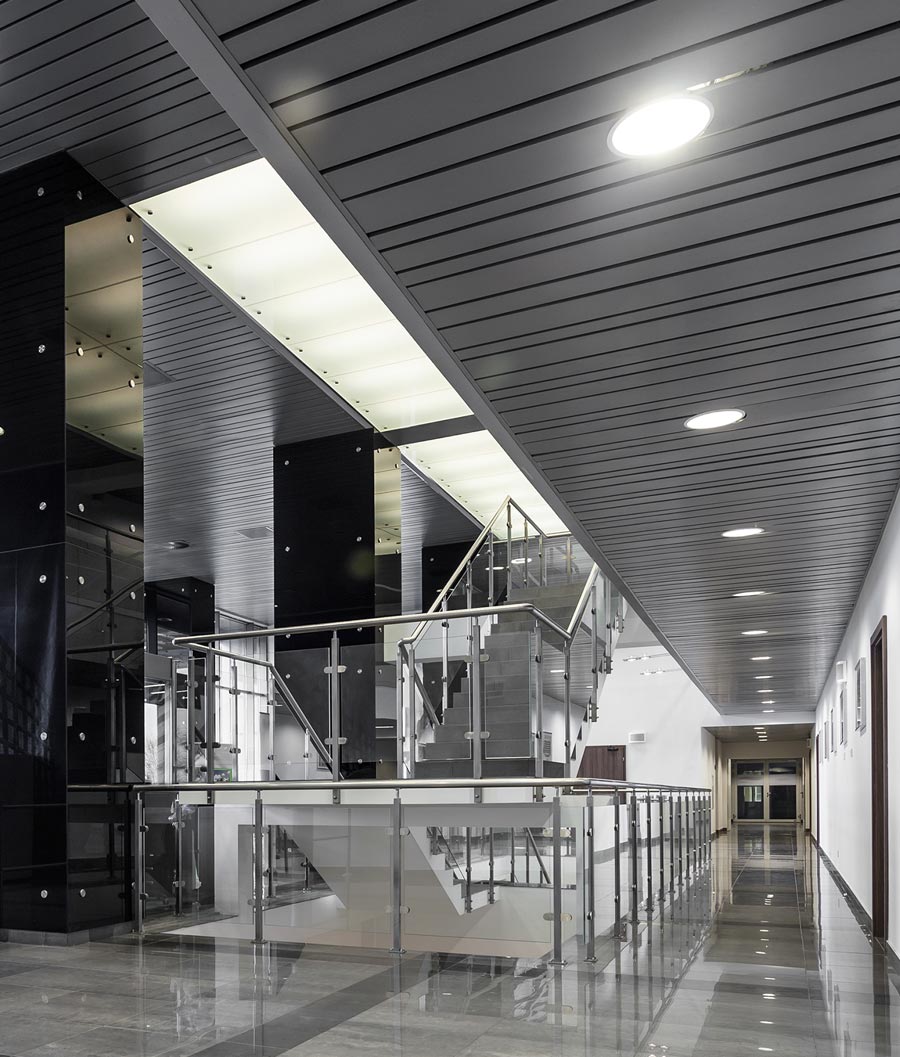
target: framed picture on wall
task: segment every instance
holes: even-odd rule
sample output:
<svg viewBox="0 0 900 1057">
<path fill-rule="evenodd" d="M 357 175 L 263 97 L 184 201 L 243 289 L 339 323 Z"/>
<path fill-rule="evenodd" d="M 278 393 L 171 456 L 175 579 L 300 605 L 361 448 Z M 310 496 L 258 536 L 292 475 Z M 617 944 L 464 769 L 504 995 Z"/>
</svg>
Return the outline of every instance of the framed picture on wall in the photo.
<svg viewBox="0 0 900 1057">
<path fill-rule="evenodd" d="M 866 696 L 867 692 L 866 679 L 866 669 L 865 658 L 859 658 L 855 668 L 855 729 L 861 733 L 866 731 Z"/>
</svg>

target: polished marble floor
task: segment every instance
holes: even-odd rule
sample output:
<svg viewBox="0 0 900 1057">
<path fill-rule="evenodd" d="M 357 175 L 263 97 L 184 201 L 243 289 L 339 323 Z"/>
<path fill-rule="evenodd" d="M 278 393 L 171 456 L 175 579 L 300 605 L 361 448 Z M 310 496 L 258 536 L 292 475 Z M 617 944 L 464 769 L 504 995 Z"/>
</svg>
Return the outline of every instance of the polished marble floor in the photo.
<svg viewBox="0 0 900 1057">
<path fill-rule="evenodd" d="M 566 949 L 567 965 L 550 967 L 545 960 L 414 954 L 398 958 L 372 950 L 272 943 L 260 952 L 241 941 L 164 935 L 63 948 L 0 944 L 0 1055 L 38 1057 L 332 1057 L 538 1057 L 607 1057 L 758 1057 L 883 1057 L 900 1052 L 900 983 L 871 944 L 810 841 L 793 828 L 748 824 L 715 842 L 710 863 L 623 943 L 600 942 L 597 963 L 588 963 L 575 942 Z"/>
</svg>

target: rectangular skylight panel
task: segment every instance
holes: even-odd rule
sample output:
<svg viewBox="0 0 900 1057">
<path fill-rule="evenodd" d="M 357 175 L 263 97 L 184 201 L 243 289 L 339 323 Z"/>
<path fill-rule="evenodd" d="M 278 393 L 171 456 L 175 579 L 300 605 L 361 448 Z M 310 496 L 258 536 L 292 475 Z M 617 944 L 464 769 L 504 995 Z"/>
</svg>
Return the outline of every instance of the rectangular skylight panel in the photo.
<svg viewBox="0 0 900 1057">
<path fill-rule="evenodd" d="M 464 416 L 471 412 L 456 392 L 449 385 L 442 389 L 427 393 L 413 393 L 382 402 L 362 405 L 368 412 L 367 416 L 379 430 L 389 430 Z"/>
<path fill-rule="evenodd" d="M 298 342 L 331 334 L 350 331 L 389 319 L 390 313 L 361 277 L 357 276 L 283 297 L 251 305 L 249 311 L 276 337 L 295 348 Z"/>
<path fill-rule="evenodd" d="M 144 200 L 135 204 L 134 208 L 153 228 L 159 231 L 183 253 L 192 259 L 232 247 L 248 244 L 283 231 L 314 223 L 313 218 L 265 160 L 260 159 Z"/>
<path fill-rule="evenodd" d="M 239 247 L 234 247 L 198 258 L 195 263 L 226 293 L 235 301 L 251 304 L 318 287 L 355 276 L 355 269 L 318 225 L 313 224 L 283 232 Z"/>
<path fill-rule="evenodd" d="M 322 376 L 340 376 L 350 371 L 421 358 L 425 355 L 398 321 L 392 318 L 366 327 L 303 341 L 302 354 L 295 352 L 305 363 Z"/>
</svg>

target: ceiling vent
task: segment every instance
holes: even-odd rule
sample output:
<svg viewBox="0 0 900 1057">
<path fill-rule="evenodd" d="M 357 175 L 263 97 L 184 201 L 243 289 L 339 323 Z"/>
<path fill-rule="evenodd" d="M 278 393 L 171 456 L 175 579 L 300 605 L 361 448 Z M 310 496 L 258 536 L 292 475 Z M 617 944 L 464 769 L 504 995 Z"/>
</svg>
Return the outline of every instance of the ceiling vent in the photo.
<svg viewBox="0 0 900 1057">
<path fill-rule="evenodd" d="M 631 732 L 628 736 L 628 740 L 630 744 L 638 744 L 646 742 L 646 733 L 642 731 L 640 732 Z"/>
<path fill-rule="evenodd" d="M 271 526 L 262 525 L 240 529 L 236 529 L 237 534 L 249 540 L 258 540 L 272 537 L 274 533 Z"/>
</svg>

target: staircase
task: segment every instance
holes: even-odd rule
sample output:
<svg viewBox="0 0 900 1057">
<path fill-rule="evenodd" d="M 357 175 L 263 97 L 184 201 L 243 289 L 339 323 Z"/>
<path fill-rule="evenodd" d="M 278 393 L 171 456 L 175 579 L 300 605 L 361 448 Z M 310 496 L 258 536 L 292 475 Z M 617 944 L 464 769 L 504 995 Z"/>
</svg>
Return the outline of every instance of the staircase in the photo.
<svg viewBox="0 0 900 1057">
<path fill-rule="evenodd" d="M 501 614 L 482 626 L 481 674 L 483 727 L 489 734 L 484 746 L 484 776 L 525 776 L 534 773 L 534 755 L 539 749 L 535 729 L 538 670 L 535 664 L 534 620 L 529 613 Z M 465 777 L 472 742 L 466 735 L 472 729 L 469 679 L 465 677 L 451 696 L 441 723 L 434 728 L 432 741 L 420 741 L 417 771 L 423 777 Z M 544 757 L 544 775 L 562 777 L 564 770 L 565 689 L 563 675 L 563 642 L 544 628 L 541 641 L 542 660 L 541 669 L 543 729 L 550 734 L 549 753 L 557 759 Z M 565 629 L 571 621 L 585 582 L 579 577 L 546 586 L 531 585 L 509 591 L 507 601 L 511 604 L 528 602 L 534 605 Z M 570 689 L 571 726 L 573 737 L 581 735 L 590 702 L 587 673 L 582 673 L 579 683 Z"/>
</svg>

